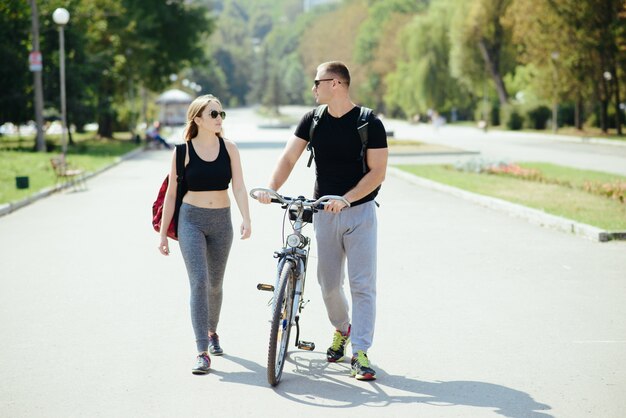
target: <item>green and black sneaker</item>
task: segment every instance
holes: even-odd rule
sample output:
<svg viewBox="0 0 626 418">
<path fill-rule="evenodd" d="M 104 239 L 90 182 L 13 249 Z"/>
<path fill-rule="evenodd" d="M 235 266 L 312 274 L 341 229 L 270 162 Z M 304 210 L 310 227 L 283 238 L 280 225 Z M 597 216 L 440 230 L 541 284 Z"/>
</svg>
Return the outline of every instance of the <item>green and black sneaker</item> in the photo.
<svg viewBox="0 0 626 418">
<path fill-rule="evenodd" d="M 347 345 L 350 341 L 350 326 L 348 330 L 344 335 L 340 330 L 336 330 L 333 336 L 333 341 L 331 347 L 328 348 L 327 353 L 327 362 L 339 362 L 343 361 L 344 357 L 345 349 Z"/>
<path fill-rule="evenodd" d="M 363 380 L 367 381 L 376 379 L 376 372 L 370 367 L 370 363 L 366 353 L 362 350 L 358 350 L 356 355 L 353 356 L 351 362 L 351 375 L 358 380 Z"/>
</svg>

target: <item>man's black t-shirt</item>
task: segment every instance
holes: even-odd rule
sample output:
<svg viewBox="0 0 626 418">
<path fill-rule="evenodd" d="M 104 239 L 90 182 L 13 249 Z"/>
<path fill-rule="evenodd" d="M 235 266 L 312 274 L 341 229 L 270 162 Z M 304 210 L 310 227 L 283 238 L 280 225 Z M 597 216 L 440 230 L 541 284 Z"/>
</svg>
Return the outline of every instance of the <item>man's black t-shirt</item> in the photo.
<svg viewBox="0 0 626 418">
<path fill-rule="evenodd" d="M 360 154 L 362 146 L 360 137 L 357 129 L 357 123 L 360 113 L 360 107 L 356 106 L 340 118 L 335 118 L 325 111 L 315 129 L 313 142 L 316 168 L 315 198 L 325 195 L 343 195 L 356 186 L 364 175 Z M 373 114 L 368 123 L 368 149 L 374 149 L 387 148 L 386 132 L 382 122 Z M 309 133 L 314 113 L 314 109 L 303 116 L 295 131 L 295 135 L 300 138 L 309 141 Z M 353 206 L 372 200 L 376 197 L 378 190 L 374 191 L 358 201 L 352 203 Z"/>
</svg>

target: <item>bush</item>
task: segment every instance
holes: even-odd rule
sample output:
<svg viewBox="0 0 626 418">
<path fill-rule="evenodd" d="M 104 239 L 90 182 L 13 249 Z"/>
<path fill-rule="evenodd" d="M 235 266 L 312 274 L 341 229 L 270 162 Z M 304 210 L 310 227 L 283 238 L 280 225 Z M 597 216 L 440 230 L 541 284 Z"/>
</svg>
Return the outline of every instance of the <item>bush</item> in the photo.
<svg viewBox="0 0 626 418">
<path fill-rule="evenodd" d="M 527 119 L 528 127 L 532 129 L 542 130 L 546 129 L 548 120 L 551 118 L 552 110 L 546 106 L 543 105 L 535 107 L 527 112 Z"/>
<path fill-rule="evenodd" d="M 491 105 L 490 114 L 491 124 L 494 126 L 498 126 L 501 124 L 500 111 L 500 106 L 497 102 Z"/>
<path fill-rule="evenodd" d="M 504 124 L 508 129 L 513 130 L 522 130 L 524 122 L 524 117 L 520 113 L 520 112 L 514 105 L 508 105 L 502 108 L 502 117 Z"/>
<path fill-rule="evenodd" d="M 558 123 L 559 127 L 564 126 L 575 126 L 575 103 L 571 102 L 560 103 L 558 110 Z"/>
</svg>

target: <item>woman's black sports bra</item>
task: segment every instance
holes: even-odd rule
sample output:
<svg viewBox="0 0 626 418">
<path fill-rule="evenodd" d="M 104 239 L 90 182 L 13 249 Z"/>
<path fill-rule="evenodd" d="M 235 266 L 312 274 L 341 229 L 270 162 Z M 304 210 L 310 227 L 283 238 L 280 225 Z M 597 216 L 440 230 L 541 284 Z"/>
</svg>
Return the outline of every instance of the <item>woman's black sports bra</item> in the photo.
<svg viewBox="0 0 626 418">
<path fill-rule="evenodd" d="M 219 152 L 217 158 L 213 161 L 209 162 L 201 159 L 196 153 L 191 140 L 188 141 L 189 157 L 189 162 L 185 168 L 185 178 L 189 191 L 210 191 L 227 190 L 232 177 L 230 159 L 228 152 L 224 143 L 223 139 L 219 136 Z"/>
</svg>

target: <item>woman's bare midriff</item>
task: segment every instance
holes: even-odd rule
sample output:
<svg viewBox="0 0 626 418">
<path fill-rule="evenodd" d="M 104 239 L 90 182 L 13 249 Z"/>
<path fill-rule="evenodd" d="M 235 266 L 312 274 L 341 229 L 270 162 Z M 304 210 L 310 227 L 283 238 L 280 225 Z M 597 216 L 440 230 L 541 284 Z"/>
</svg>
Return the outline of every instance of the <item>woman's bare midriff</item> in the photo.
<svg viewBox="0 0 626 418">
<path fill-rule="evenodd" d="M 227 190 L 221 190 L 217 191 L 188 191 L 183 198 L 183 202 L 197 207 L 214 209 L 221 208 L 230 207 L 230 201 Z"/>
</svg>

